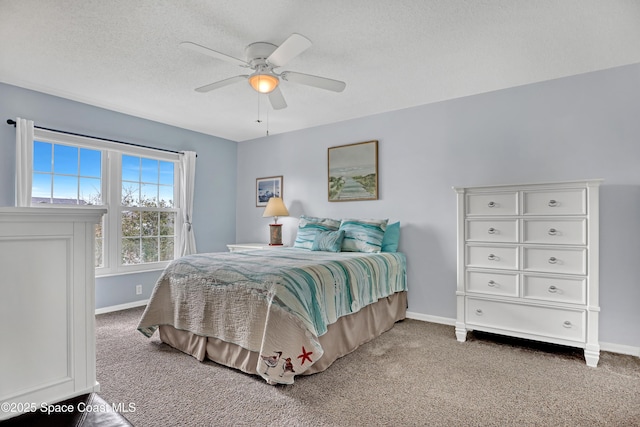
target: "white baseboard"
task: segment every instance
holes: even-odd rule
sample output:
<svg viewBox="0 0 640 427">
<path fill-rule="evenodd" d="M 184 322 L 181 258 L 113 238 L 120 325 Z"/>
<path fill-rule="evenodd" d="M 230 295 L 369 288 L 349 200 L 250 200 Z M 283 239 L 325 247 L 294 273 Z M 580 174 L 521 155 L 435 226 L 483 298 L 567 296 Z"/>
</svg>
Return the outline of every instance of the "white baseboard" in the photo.
<svg viewBox="0 0 640 427">
<path fill-rule="evenodd" d="M 600 346 L 602 351 L 606 351 L 616 353 L 640 357 L 640 347 L 636 347 L 612 343 L 600 342 Z"/>
<path fill-rule="evenodd" d="M 407 318 L 417 320 L 447 325 L 455 326 L 455 319 L 435 316 L 412 312 L 407 312 L 406 315 Z"/>
<path fill-rule="evenodd" d="M 604 342 L 600 342 L 601 350 L 615 353 L 635 356 L 640 358 L 640 347 L 631 346 Z M 447 325 L 451 326 L 455 326 L 456 319 L 428 315 L 412 312 L 407 312 L 406 314 L 407 318 L 417 320 Z"/>
<path fill-rule="evenodd" d="M 95 315 L 118 311 L 141 306 L 147 305 L 149 300 L 147 298 L 146 300 L 136 301 L 128 303 L 100 308 L 95 310 Z"/>
</svg>

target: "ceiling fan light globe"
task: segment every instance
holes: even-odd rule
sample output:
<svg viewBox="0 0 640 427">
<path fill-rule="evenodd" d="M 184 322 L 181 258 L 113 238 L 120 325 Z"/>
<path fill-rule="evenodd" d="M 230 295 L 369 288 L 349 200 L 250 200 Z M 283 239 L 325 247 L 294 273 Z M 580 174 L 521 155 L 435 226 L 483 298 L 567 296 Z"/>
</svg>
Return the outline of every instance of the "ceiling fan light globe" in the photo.
<svg viewBox="0 0 640 427">
<path fill-rule="evenodd" d="M 278 86 L 279 82 L 278 78 L 272 75 L 266 74 L 253 74 L 249 79 L 250 84 L 257 92 L 261 93 L 266 94 L 271 92 Z"/>
</svg>

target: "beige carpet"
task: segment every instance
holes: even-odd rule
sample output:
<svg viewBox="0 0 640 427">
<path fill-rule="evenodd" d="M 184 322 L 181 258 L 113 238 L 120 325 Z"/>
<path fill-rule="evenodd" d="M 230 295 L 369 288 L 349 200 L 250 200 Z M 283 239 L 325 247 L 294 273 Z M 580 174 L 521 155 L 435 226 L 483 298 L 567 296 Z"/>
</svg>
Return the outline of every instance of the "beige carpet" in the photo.
<svg viewBox="0 0 640 427">
<path fill-rule="evenodd" d="M 466 344 L 456 341 L 453 327 L 411 320 L 400 321 L 393 329 L 336 362 L 324 373 L 300 377 L 290 386 L 269 386 L 261 379 L 210 362 L 202 363 L 161 343 L 156 335 L 148 340 L 135 329 L 143 308 L 138 308 L 97 316 L 97 374 L 101 387 L 100 395 L 109 403 L 129 405 L 136 411 L 124 414 L 135 426 L 203 426 L 236 425 L 311 426 L 350 426 L 373 425 L 406 426 L 640 426 L 640 358 L 603 352 L 597 369 L 584 365 L 581 351 L 479 334 L 470 335 Z"/>
</svg>

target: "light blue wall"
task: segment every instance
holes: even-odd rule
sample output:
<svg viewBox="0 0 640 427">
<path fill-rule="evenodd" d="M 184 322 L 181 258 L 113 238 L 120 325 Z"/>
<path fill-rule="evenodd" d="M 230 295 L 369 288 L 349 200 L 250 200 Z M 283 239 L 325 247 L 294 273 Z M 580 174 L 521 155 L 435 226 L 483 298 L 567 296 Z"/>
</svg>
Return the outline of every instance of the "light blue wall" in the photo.
<svg viewBox="0 0 640 427">
<path fill-rule="evenodd" d="M 284 242 L 293 243 L 299 215 L 388 218 L 402 221 L 401 249 L 408 257 L 409 308 L 412 312 L 451 319 L 455 318 L 456 262 L 456 198 L 451 186 L 463 186 L 539 182 L 604 178 L 601 190 L 601 236 L 600 339 L 604 342 L 640 348 L 640 126 L 640 65 L 633 65 L 432 104 L 239 143 L 238 148 L 237 242 L 268 241 L 268 218 L 262 218 L 262 209 L 255 207 L 255 178 L 284 175 L 283 196 L 293 218 L 281 218 Z M 327 202 L 327 147 L 379 139 L 379 201 Z"/>
<path fill-rule="evenodd" d="M 0 83 L 0 145 L 3 153 L 0 157 L 0 206 L 10 206 L 14 205 L 15 143 L 15 128 L 6 124 L 6 119 L 20 117 L 33 120 L 39 126 L 139 144 L 152 147 L 194 151 L 198 154 L 196 170 L 193 223 L 199 252 L 226 251 L 226 244 L 235 241 L 235 220 L 237 144 L 231 141 L 198 133 L 52 96 Z M 154 272 L 98 278 L 96 282 L 96 308 L 122 304 L 148 298 L 160 272 Z M 143 284 L 143 295 L 135 295 L 136 284 Z"/>
</svg>

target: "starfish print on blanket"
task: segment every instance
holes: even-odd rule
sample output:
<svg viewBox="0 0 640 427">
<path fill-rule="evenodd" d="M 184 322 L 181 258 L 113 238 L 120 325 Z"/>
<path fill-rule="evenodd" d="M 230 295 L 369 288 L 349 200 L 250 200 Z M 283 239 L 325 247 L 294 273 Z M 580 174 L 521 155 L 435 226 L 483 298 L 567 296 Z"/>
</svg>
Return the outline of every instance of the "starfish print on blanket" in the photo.
<svg viewBox="0 0 640 427">
<path fill-rule="evenodd" d="M 310 351 L 309 352 L 308 351 L 307 352 L 304 346 L 302 346 L 302 354 L 301 354 L 296 358 L 301 359 L 301 364 L 302 366 L 307 359 L 311 364 L 312 362 L 310 355 L 314 353 Z"/>
</svg>

